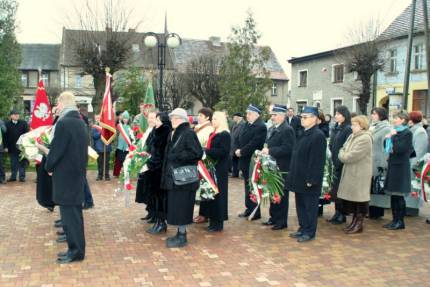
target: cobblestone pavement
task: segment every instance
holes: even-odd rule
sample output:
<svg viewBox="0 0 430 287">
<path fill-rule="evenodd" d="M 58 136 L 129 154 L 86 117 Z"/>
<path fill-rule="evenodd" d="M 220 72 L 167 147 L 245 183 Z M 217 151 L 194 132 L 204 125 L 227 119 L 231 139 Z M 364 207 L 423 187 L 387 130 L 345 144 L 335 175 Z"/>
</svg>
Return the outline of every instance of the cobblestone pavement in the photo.
<svg viewBox="0 0 430 287">
<path fill-rule="evenodd" d="M 332 207 L 326 208 L 324 218 L 320 218 L 317 239 L 308 243 L 300 244 L 288 237 L 288 233 L 297 229 L 294 205 L 290 203 L 289 230 L 273 231 L 257 222 L 248 222 L 235 216 L 242 210 L 243 201 L 242 182 L 235 179 L 230 180 L 229 208 L 230 220 L 226 223 L 224 232 L 216 234 L 206 233 L 204 225 L 194 225 L 188 229 L 189 246 L 181 249 L 166 249 L 165 239 L 177 231 L 169 227 L 167 234 L 152 236 L 144 231 L 150 226 L 139 219 L 145 215 L 144 206 L 132 203 L 130 208 L 125 207 L 123 195 L 114 197 L 115 182 L 95 182 L 93 173 L 89 174 L 90 185 L 95 199 L 95 208 L 84 212 L 87 247 L 85 262 L 59 266 L 55 262 L 57 252 L 64 250 L 66 244 L 57 244 L 53 221 L 58 218 L 58 209 L 51 213 L 40 207 L 35 200 L 34 174 L 30 173 L 26 184 L 16 183 L 0 186 L 0 286 L 203 286 L 365 286 L 430 286 L 429 272 L 430 268 L 430 225 L 425 224 L 425 216 L 430 215 L 430 208 L 424 207 L 419 217 L 406 219 L 407 229 L 402 231 L 387 231 L 381 227 L 391 216 L 375 221 L 365 220 L 365 233 L 357 235 L 345 235 L 342 231 L 342 226 L 332 226 L 325 221 L 333 212 Z M 262 214 L 267 218 L 267 207 Z"/>
</svg>

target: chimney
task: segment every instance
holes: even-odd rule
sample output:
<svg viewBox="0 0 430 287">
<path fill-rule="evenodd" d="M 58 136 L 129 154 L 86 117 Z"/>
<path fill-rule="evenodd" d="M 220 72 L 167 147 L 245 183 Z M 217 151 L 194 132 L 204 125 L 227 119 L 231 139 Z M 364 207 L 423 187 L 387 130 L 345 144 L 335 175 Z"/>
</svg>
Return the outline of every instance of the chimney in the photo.
<svg viewBox="0 0 430 287">
<path fill-rule="evenodd" d="M 212 36 L 209 39 L 209 40 L 212 44 L 212 46 L 217 47 L 221 47 L 221 39 L 220 37 Z"/>
<path fill-rule="evenodd" d="M 135 33 L 136 31 L 137 30 L 133 28 L 129 28 L 128 31 L 130 33 Z"/>
<path fill-rule="evenodd" d="M 107 31 L 105 32 L 112 32 L 112 28 L 107 26 L 106 26 L 105 30 Z"/>
</svg>

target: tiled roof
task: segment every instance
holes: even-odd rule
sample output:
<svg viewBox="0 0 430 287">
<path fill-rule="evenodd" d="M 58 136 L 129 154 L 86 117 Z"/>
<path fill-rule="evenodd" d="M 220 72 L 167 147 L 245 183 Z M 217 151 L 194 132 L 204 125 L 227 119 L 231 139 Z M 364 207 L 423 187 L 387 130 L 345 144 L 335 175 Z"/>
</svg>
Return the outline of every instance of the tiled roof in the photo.
<svg viewBox="0 0 430 287">
<path fill-rule="evenodd" d="M 225 56 L 228 52 L 227 43 L 219 41 L 219 45 L 214 45 L 212 41 L 208 40 L 182 39 L 182 44 L 174 49 L 166 51 L 166 68 L 172 68 L 174 67 L 180 70 L 184 70 L 187 64 L 192 60 L 197 57 L 209 54 L 214 54 L 221 57 Z M 134 39 L 130 39 L 130 36 L 126 36 L 130 44 L 138 44 L 140 49 L 139 53 L 133 53 L 132 59 L 128 61 L 128 66 L 146 67 L 144 68 L 156 67 L 157 59 L 157 49 L 152 48 L 148 48 L 143 45 L 144 33 L 134 33 Z M 79 62 L 76 56 L 76 39 L 82 35 L 82 31 L 65 29 L 63 31 L 63 40 L 61 54 L 60 64 L 68 66 L 80 66 Z M 270 56 L 268 61 L 265 66 L 271 73 L 271 79 L 288 80 L 283 69 L 272 50 L 268 47 L 270 52 Z M 105 32 L 102 31 L 93 33 L 103 48 L 105 41 Z M 123 34 L 125 38 L 125 32 L 118 34 Z"/>
<path fill-rule="evenodd" d="M 39 68 L 43 70 L 59 70 L 59 60 L 60 44 L 21 44 L 21 53 L 22 58 L 21 63 L 18 69 L 23 70 L 38 70 Z"/>
<path fill-rule="evenodd" d="M 412 8 L 412 4 L 410 4 L 384 31 L 378 38 L 380 40 L 385 40 L 407 36 L 409 32 Z M 424 31 L 423 3 L 421 2 L 424 0 L 417 0 L 416 3 L 415 15 L 414 24 L 414 32 L 420 32 Z M 430 0 L 426 0 L 428 8 L 430 15 Z"/>
</svg>

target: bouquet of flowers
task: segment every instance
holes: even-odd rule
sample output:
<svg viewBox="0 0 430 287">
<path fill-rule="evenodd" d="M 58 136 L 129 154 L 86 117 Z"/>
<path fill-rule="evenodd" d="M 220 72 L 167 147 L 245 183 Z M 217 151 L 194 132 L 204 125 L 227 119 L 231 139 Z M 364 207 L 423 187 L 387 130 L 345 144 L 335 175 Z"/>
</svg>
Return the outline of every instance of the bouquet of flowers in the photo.
<svg viewBox="0 0 430 287">
<path fill-rule="evenodd" d="M 206 201 L 209 200 L 213 200 L 219 192 L 217 185 L 217 179 L 215 173 L 215 161 L 206 155 L 203 160 L 198 162 L 198 169 L 201 177 L 200 181 L 200 185 L 198 190 L 196 194 L 196 200 Z"/>
<path fill-rule="evenodd" d="M 411 196 L 415 198 L 419 198 L 423 202 L 427 202 L 427 198 L 430 193 L 430 154 L 426 154 L 423 160 L 417 162 L 417 163 L 413 168 L 413 176 L 411 182 L 411 187 L 412 189 Z"/>
<path fill-rule="evenodd" d="M 330 196 L 331 189 L 331 185 L 333 178 L 332 162 L 331 161 L 329 157 L 327 157 L 325 162 L 323 179 L 322 188 L 320 199 L 324 201 L 324 203 L 330 203 L 331 195 Z"/>
<path fill-rule="evenodd" d="M 30 161 L 33 161 L 39 164 L 42 160 L 43 154 L 36 145 L 37 143 L 46 147 L 50 147 L 49 146 L 52 140 L 51 132 L 52 126 L 42 126 L 24 134 L 18 139 L 17 144 L 21 152 L 20 155 L 20 159 L 26 159 Z"/>
<path fill-rule="evenodd" d="M 283 172 L 280 171 L 274 158 L 269 155 L 263 154 L 260 150 L 255 152 L 254 166 L 250 182 L 250 199 L 254 202 L 258 204 L 254 211 L 250 214 L 249 219 L 253 217 L 256 211 L 261 204 L 267 204 L 268 202 L 272 202 L 276 204 L 280 204 L 281 197 L 284 193 L 284 183 Z"/>
</svg>

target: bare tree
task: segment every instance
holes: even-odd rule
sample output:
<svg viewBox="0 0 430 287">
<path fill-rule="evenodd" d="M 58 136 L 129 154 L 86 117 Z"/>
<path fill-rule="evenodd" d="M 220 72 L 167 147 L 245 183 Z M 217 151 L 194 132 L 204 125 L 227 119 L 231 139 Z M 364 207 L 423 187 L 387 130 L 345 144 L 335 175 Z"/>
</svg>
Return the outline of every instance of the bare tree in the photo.
<svg viewBox="0 0 430 287">
<path fill-rule="evenodd" d="M 112 75 L 119 70 L 124 68 L 131 55 L 132 44 L 136 42 L 137 35 L 135 32 L 140 24 L 140 22 L 132 26 L 129 22 L 133 9 L 124 7 L 122 1 L 116 0 L 104 0 L 104 6 L 102 10 L 98 8 L 95 1 L 87 0 L 84 6 L 79 8 L 76 12 L 78 19 L 79 30 L 70 31 L 70 39 L 74 48 L 74 56 L 83 68 L 85 74 L 92 75 L 96 92 L 92 102 L 93 107 L 98 111 L 102 99 L 105 83 L 105 68 L 108 66 Z"/>
<path fill-rule="evenodd" d="M 219 71 L 221 60 L 215 55 L 208 54 L 196 58 L 189 63 L 186 69 L 185 75 L 185 82 L 188 90 L 191 95 L 202 103 L 203 106 L 213 109 L 220 99 L 219 82 Z"/>
<path fill-rule="evenodd" d="M 383 69 L 385 61 L 384 57 L 381 57 L 381 44 L 377 40 L 381 30 L 380 29 L 381 26 L 378 21 L 371 20 L 371 21 L 360 25 L 355 28 L 350 30 L 347 38 L 348 42 L 354 45 L 338 50 L 337 55 L 338 61 L 344 63 L 347 71 L 355 73 L 357 81 L 349 84 L 344 87 L 344 88 L 353 95 L 358 96 L 358 102 L 359 108 L 362 114 L 367 114 L 367 108 L 372 92 L 372 77 L 377 71 Z"/>
<path fill-rule="evenodd" d="M 51 107 L 55 106 L 56 102 L 56 100 L 61 92 L 61 90 L 59 87 L 53 86 L 48 86 L 47 88 L 46 86 L 46 91 L 50 105 L 51 105 Z"/>
<path fill-rule="evenodd" d="M 168 73 L 164 79 L 165 95 L 165 99 L 169 106 L 170 110 L 179 107 L 186 109 L 192 107 L 193 102 L 193 98 L 190 94 L 188 90 L 187 86 L 185 82 L 187 77 L 184 74 L 177 71 L 173 71 Z"/>
</svg>

